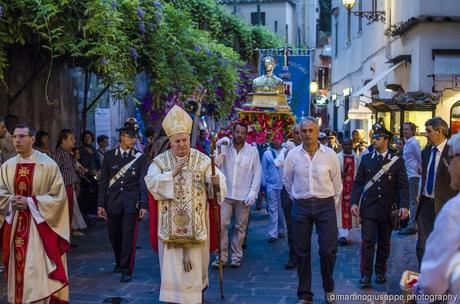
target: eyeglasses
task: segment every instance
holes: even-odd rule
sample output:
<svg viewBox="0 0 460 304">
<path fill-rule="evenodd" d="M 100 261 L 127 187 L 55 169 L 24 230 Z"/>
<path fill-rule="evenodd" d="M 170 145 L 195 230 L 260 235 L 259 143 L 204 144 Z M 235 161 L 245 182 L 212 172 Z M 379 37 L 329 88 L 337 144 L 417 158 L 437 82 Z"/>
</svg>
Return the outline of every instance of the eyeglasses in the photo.
<svg viewBox="0 0 460 304">
<path fill-rule="evenodd" d="M 24 139 L 25 137 L 29 137 L 32 135 L 28 134 L 24 135 L 26 134 L 20 134 L 18 135 L 12 135 L 12 138 L 15 139 Z"/>
<path fill-rule="evenodd" d="M 458 154 L 449 155 L 443 158 L 443 159 L 445 166 L 449 166 L 454 158 L 460 156 L 460 153 L 456 153 Z"/>
</svg>

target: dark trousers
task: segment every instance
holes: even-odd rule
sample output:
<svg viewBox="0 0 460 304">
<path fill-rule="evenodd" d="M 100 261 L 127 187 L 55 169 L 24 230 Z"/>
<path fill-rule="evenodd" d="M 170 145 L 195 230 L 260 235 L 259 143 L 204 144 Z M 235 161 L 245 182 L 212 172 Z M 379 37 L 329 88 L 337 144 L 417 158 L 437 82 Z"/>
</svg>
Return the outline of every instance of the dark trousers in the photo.
<svg viewBox="0 0 460 304">
<path fill-rule="evenodd" d="M 431 199 L 422 195 L 419 203 L 417 215 L 418 237 L 416 247 L 416 252 L 418 261 L 420 266 L 422 261 L 425 249 L 425 244 L 427 239 L 429 235 L 432 231 L 434 226 L 435 216 L 434 201 Z"/>
<path fill-rule="evenodd" d="M 295 262 L 296 260 L 293 237 L 292 236 L 292 201 L 290 198 L 288 193 L 284 187 L 283 188 L 281 194 L 281 199 L 282 207 L 286 222 L 287 228 L 287 232 L 289 251 L 289 261 Z"/>
<path fill-rule="evenodd" d="M 334 288 L 333 272 L 336 259 L 337 245 L 337 236 L 338 232 L 334 200 L 333 198 L 326 199 L 294 200 L 292 207 L 292 232 L 296 257 L 299 282 L 297 295 L 299 299 L 310 300 L 314 299 L 311 290 L 311 240 L 313 224 L 315 224 L 318 235 L 319 250 L 322 280 L 323 288 L 325 292 L 332 292 Z"/>
<path fill-rule="evenodd" d="M 111 242 L 115 257 L 116 265 L 120 272 L 121 273 L 131 275 L 133 272 L 137 237 L 138 223 L 138 214 L 118 214 L 108 213 L 108 226 L 109 238 Z"/>
<path fill-rule="evenodd" d="M 390 243 L 392 228 L 391 221 L 387 220 L 385 221 L 366 218 L 361 218 L 361 236 L 362 240 L 361 249 L 361 275 L 364 276 L 371 277 L 373 272 L 375 246 L 377 241 L 377 250 L 375 262 L 375 273 L 384 275 L 386 272 L 387 261 L 390 254 Z"/>
</svg>

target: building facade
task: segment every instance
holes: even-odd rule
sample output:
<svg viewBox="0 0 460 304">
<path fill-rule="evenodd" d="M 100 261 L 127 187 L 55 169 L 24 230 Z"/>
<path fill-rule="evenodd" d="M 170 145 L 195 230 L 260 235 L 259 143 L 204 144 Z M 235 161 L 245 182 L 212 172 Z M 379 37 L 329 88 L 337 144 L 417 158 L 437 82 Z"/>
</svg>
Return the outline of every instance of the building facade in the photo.
<svg viewBox="0 0 460 304">
<path fill-rule="evenodd" d="M 377 121 L 382 123 L 396 135 L 401 135 L 403 122 L 408 121 L 414 122 L 423 134 L 425 121 L 434 116 L 440 116 L 448 122 L 454 133 L 460 128 L 460 22 L 460 0 L 371 0 L 356 0 L 350 13 L 342 4 L 342 0 L 333 0 L 332 21 L 332 63 L 330 101 L 328 108 L 330 127 L 343 132 L 347 137 L 355 129 L 361 129 L 367 138 L 370 127 Z M 427 142 L 421 137 L 422 143 Z"/>
<path fill-rule="evenodd" d="M 280 37 L 286 43 L 292 46 L 312 48 L 316 47 L 317 31 L 317 23 L 319 16 L 319 4 L 318 0 L 219 0 L 218 2 L 224 5 L 227 12 L 239 15 L 244 20 L 249 24 L 265 26 Z"/>
</svg>

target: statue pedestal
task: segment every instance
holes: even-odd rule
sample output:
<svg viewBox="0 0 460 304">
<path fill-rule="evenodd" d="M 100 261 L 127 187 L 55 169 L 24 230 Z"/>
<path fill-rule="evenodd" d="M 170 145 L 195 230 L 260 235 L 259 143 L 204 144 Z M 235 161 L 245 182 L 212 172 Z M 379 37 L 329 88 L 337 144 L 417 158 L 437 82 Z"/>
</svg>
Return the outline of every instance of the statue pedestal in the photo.
<svg viewBox="0 0 460 304">
<path fill-rule="evenodd" d="M 251 108 L 273 109 L 277 112 L 286 112 L 290 113 L 291 109 L 287 103 L 285 94 L 267 93 L 260 93 L 256 94 L 250 93 L 248 95 L 248 102 L 242 106 L 244 107 Z"/>
</svg>

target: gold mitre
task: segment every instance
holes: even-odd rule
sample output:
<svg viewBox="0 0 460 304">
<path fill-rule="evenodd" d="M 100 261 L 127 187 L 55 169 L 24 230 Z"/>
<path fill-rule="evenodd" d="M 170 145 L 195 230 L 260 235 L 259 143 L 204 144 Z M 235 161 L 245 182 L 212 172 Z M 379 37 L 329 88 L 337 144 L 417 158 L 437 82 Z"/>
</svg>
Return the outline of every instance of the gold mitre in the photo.
<svg viewBox="0 0 460 304">
<path fill-rule="evenodd" d="M 185 133 L 190 134 L 192 129 L 193 121 L 187 112 L 186 113 L 183 109 L 176 105 L 174 105 L 167 114 L 163 120 L 162 125 L 168 137 L 176 134 Z"/>
</svg>

